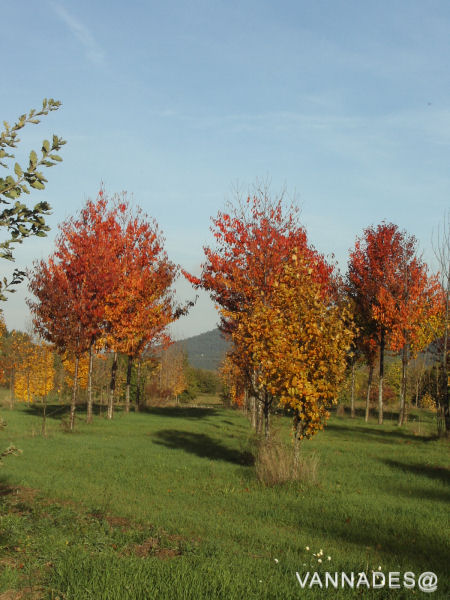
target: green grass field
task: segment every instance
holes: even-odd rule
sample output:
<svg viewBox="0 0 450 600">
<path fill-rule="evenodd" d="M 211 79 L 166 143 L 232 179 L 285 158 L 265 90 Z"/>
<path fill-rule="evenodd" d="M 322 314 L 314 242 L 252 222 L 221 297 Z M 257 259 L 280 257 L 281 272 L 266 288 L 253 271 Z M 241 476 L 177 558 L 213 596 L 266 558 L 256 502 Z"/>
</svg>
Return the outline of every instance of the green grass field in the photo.
<svg viewBox="0 0 450 600">
<path fill-rule="evenodd" d="M 1 410 L 8 427 L 0 434 L 3 448 L 11 441 L 24 452 L 6 459 L 1 471 L 0 598 L 119 599 L 210 599 L 371 598 L 450 597 L 448 566 L 450 554 L 448 513 L 450 465 L 447 443 L 431 437 L 433 415 L 424 412 L 401 431 L 389 419 L 383 427 L 357 419 L 333 416 L 326 430 L 304 444 L 302 452 L 317 455 L 319 462 L 318 483 L 267 488 L 258 483 L 251 457 L 252 440 L 249 423 L 240 412 L 220 407 L 158 407 L 139 414 L 117 414 L 112 423 L 98 417 L 90 427 L 79 414 L 76 434 L 64 433 L 58 413 L 49 418 L 47 439 L 40 435 L 39 407 L 19 405 L 14 411 Z M 414 590 L 339 590 L 301 589 L 295 572 L 370 572 L 380 566 L 383 571 L 435 572 L 439 577 L 438 590 L 431 595 Z M 289 419 L 282 417 L 274 420 L 282 435 L 289 436 Z M 323 550 L 322 564 L 311 555 Z"/>
</svg>

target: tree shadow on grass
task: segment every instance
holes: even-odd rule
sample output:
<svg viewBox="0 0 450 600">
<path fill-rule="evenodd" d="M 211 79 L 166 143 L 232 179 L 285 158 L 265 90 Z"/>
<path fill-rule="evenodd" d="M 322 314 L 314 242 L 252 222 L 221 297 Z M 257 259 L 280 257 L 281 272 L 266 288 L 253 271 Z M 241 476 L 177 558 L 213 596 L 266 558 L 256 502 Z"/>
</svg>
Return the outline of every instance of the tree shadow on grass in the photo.
<svg viewBox="0 0 450 600">
<path fill-rule="evenodd" d="M 343 436 L 347 436 L 353 440 L 357 438 L 361 440 L 369 438 L 376 439 L 377 442 L 386 443 L 390 443 L 401 440 L 406 441 L 410 441 L 414 440 L 416 442 L 431 441 L 437 438 L 434 436 L 424 436 L 407 433 L 403 430 L 387 430 L 381 427 L 377 428 L 368 426 L 346 426 L 333 422 L 327 424 L 327 429 Z"/>
<path fill-rule="evenodd" d="M 195 433 L 187 431 L 173 430 L 161 430 L 151 436 L 155 438 L 152 442 L 173 449 L 181 449 L 185 451 L 196 455 L 202 458 L 225 461 L 239 465 L 250 466 L 254 464 L 254 457 L 249 451 L 242 451 L 230 448 L 218 441 L 205 434 Z"/>
<path fill-rule="evenodd" d="M 59 420 L 67 413 L 69 409 L 68 405 L 64 404 L 47 404 L 46 413 L 46 418 L 49 419 Z M 43 413 L 43 408 L 41 403 L 37 402 L 28 404 L 24 410 L 25 413 L 31 415 L 43 418 L 42 417 Z"/>
<path fill-rule="evenodd" d="M 200 419 L 212 416 L 216 416 L 218 412 L 215 408 L 195 407 L 187 407 L 177 406 L 173 407 L 167 406 L 169 407 L 146 407 L 141 411 L 152 415 L 177 418 Z"/>
<path fill-rule="evenodd" d="M 389 491 L 395 496 L 402 496 L 408 499 L 416 499 L 434 502 L 439 502 L 447 504 L 450 504 L 450 491 L 430 489 L 423 487 L 396 486 L 395 488 L 391 487 Z"/>
<path fill-rule="evenodd" d="M 398 421 L 398 410 L 393 409 L 385 406 L 383 412 L 385 420 L 390 421 L 388 420 Z M 338 409 L 344 410 L 345 416 L 351 417 L 351 407 L 349 406 L 339 405 L 338 407 L 334 407 L 330 410 L 332 414 L 336 414 Z M 355 417 L 360 418 L 365 418 L 365 407 L 355 407 Z M 377 419 L 378 411 L 377 413 L 377 408 L 371 405 L 370 415 L 372 419 Z"/>
<path fill-rule="evenodd" d="M 411 473 L 415 475 L 424 476 L 441 482 L 450 486 L 450 469 L 444 467 L 420 464 L 410 464 L 388 459 L 382 461 L 387 465 L 405 472 Z"/>
<path fill-rule="evenodd" d="M 304 513 L 298 525 L 299 529 L 305 534 L 309 529 L 315 536 L 321 536 L 332 539 L 339 544 L 345 543 L 350 544 L 359 549 L 363 554 L 368 553 L 372 560 L 382 560 L 382 554 L 392 563 L 387 564 L 386 571 L 394 570 L 394 562 L 392 556 L 405 563 L 414 571 L 418 573 L 428 570 L 435 571 L 442 575 L 448 573 L 448 554 L 450 549 L 443 522 L 442 532 L 438 536 L 434 533 L 419 532 L 414 524 L 407 525 L 404 523 L 396 525 L 392 523 L 392 519 L 375 518 L 368 513 L 365 517 L 352 511 L 349 506 L 347 515 L 337 518 L 333 508 L 328 509 L 322 507 L 320 520 L 314 515 L 308 524 L 308 515 Z M 369 562 L 369 569 L 374 567 Z"/>
</svg>

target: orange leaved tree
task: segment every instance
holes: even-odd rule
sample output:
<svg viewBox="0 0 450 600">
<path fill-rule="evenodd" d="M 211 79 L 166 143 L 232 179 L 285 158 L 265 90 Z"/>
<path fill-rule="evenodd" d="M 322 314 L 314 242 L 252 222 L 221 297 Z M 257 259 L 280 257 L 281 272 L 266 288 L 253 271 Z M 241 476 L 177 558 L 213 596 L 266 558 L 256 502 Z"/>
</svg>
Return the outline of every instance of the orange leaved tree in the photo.
<svg viewBox="0 0 450 600">
<path fill-rule="evenodd" d="M 405 232 L 401 232 L 395 224 L 383 222 L 376 227 L 368 227 L 361 238 L 357 238 L 354 249 L 350 254 L 348 266 L 347 285 L 348 291 L 354 302 L 356 320 L 365 338 L 368 349 L 375 340 L 379 350 L 379 382 L 378 405 L 378 424 L 383 423 L 383 393 L 384 359 L 386 343 L 392 330 L 397 324 L 398 314 L 391 310 L 391 306 L 386 300 L 400 295 L 399 268 L 405 249 L 410 243 Z M 371 376 L 373 362 L 369 362 L 369 388 L 371 381 Z M 366 421 L 368 417 L 368 404 L 366 410 Z"/>
<path fill-rule="evenodd" d="M 439 300 L 439 288 L 436 280 L 428 276 L 426 266 L 417 255 L 417 241 L 414 237 L 399 229 L 397 225 L 383 222 L 376 227 L 368 227 L 361 238 L 357 239 L 354 250 L 350 255 L 348 270 L 348 291 L 354 302 L 357 323 L 370 346 L 376 339 L 379 349 L 379 372 L 378 421 L 380 425 L 383 421 L 383 395 L 384 355 L 386 346 L 395 351 L 402 350 L 403 373 L 399 425 L 403 422 L 405 415 L 406 371 L 410 346 L 418 348 L 421 331 L 426 320 L 438 310 Z"/>
<path fill-rule="evenodd" d="M 115 381 L 115 372 L 118 352 L 125 354 L 128 360 L 126 382 L 125 411 L 129 413 L 130 403 L 130 387 L 133 362 L 157 347 L 164 348 L 170 344 L 170 338 L 167 332 L 167 326 L 180 316 L 186 310 L 175 306 L 172 285 L 178 273 L 178 267 L 169 260 L 164 249 L 164 239 L 156 221 L 150 218 L 138 208 L 133 210 L 123 197 L 118 203 L 119 240 L 117 254 L 118 272 L 117 285 L 113 286 L 107 296 L 105 307 L 105 319 L 106 327 L 104 338 L 107 347 L 114 352 L 114 356 L 110 397 L 108 405 L 108 418 L 112 418 Z"/>
<path fill-rule="evenodd" d="M 260 189 L 245 201 L 239 201 L 236 206 L 230 205 L 228 212 L 220 212 L 212 222 L 212 231 L 216 240 L 216 247 L 204 247 L 206 259 L 200 278 L 185 274 L 193 284 L 208 291 L 221 310 L 221 330 L 229 335 L 233 333 L 242 314 L 251 314 L 254 306 L 261 303 L 270 306 L 275 285 L 294 248 L 298 249 L 304 257 L 309 259 L 313 266 L 312 279 L 331 290 L 331 279 L 332 267 L 308 244 L 306 232 L 299 222 L 297 209 L 284 203 L 282 196 L 275 199 L 271 198 L 267 189 Z M 240 347 L 239 340 L 234 337 L 235 349 L 233 355 L 240 372 L 245 375 L 249 392 L 255 395 L 258 415 L 257 423 L 260 432 L 263 412 L 267 436 L 269 431 L 269 414 L 273 398 L 266 388 L 258 384 L 259 376 L 255 362 L 249 359 L 247 349 Z"/>
<path fill-rule="evenodd" d="M 427 266 L 417 254 L 417 243 L 414 237 L 410 236 L 407 244 L 403 244 L 403 253 L 401 261 L 398 265 L 398 275 L 400 286 L 395 296 L 390 295 L 388 290 L 381 290 L 382 301 L 384 305 L 395 317 L 392 325 L 389 345 L 391 350 L 401 352 L 402 360 L 402 370 L 400 394 L 399 418 L 397 423 L 401 426 L 405 422 L 407 415 L 406 406 L 407 368 L 411 356 L 416 357 L 418 353 L 428 347 L 434 339 L 436 334 L 435 323 L 443 309 L 443 291 L 437 277 L 429 274 Z"/>
<path fill-rule="evenodd" d="M 67 353 L 75 358 L 74 379 L 70 416 L 70 430 L 74 428 L 78 380 L 78 366 L 80 358 L 89 352 L 90 362 L 88 382 L 88 423 L 92 418 L 92 360 L 94 344 L 105 330 L 105 311 L 107 298 L 113 287 L 117 287 L 118 271 L 117 251 L 120 229 L 117 217 L 117 207 L 110 207 L 101 190 L 96 201 L 89 200 L 80 212 L 60 225 L 60 233 L 56 241 L 56 250 L 47 261 L 43 260 L 36 263 L 30 276 L 29 289 L 36 298 L 28 301 L 33 317 L 33 323 L 40 336 L 54 344 L 61 354 Z"/>
</svg>

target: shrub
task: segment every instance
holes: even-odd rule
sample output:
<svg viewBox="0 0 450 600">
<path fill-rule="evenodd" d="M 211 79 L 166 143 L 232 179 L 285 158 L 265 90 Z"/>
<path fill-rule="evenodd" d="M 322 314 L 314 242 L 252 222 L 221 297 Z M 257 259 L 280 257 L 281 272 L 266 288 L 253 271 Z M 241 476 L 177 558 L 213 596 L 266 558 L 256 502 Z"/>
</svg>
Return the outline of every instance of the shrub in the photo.
<svg viewBox="0 0 450 600">
<path fill-rule="evenodd" d="M 422 397 L 420 401 L 420 403 L 421 407 L 427 409 L 431 410 L 436 411 L 436 403 L 434 399 L 431 395 L 431 394 L 427 392 Z"/>
<path fill-rule="evenodd" d="M 307 456 L 300 456 L 298 464 L 295 464 L 293 447 L 274 438 L 267 440 L 262 440 L 258 443 L 255 460 L 255 467 L 258 480 L 266 486 L 274 486 L 296 481 L 301 483 L 314 484 L 317 482 L 317 475 L 319 461 L 317 455 Z"/>
</svg>

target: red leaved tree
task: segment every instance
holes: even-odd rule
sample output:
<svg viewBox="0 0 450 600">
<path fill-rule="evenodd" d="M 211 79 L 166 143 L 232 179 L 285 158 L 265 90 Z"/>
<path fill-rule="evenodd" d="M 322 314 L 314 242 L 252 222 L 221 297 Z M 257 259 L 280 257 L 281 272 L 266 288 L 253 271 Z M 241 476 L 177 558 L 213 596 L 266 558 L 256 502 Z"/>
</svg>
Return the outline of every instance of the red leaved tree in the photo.
<svg viewBox="0 0 450 600">
<path fill-rule="evenodd" d="M 117 353 L 121 352 L 128 357 L 125 410 L 129 413 L 130 401 L 130 387 L 133 361 L 157 346 L 166 347 L 171 342 L 166 327 L 184 311 L 175 305 L 171 287 L 178 272 L 177 266 L 169 260 L 164 249 L 164 239 L 155 220 L 150 219 L 139 209 L 133 211 L 128 203 L 123 200 L 118 203 L 119 209 L 120 241 L 118 251 L 119 277 L 120 285 L 116 285 L 108 295 L 105 307 L 106 330 L 105 341 L 107 345 L 114 353 L 112 379 L 108 409 L 108 417 L 112 419 Z"/>
<path fill-rule="evenodd" d="M 89 351 L 90 362 L 88 385 L 88 423 L 92 418 L 92 358 L 95 344 L 106 344 L 114 353 L 111 378 L 108 415 L 111 419 L 117 366 L 117 352 L 125 353 L 129 357 L 127 383 L 127 407 L 129 407 L 129 394 L 132 360 L 147 350 L 150 344 L 167 344 L 169 339 L 165 331 L 168 324 L 186 311 L 187 307 L 175 307 L 170 289 L 177 272 L 175 265 L 168 260 L 163 248 L 163 239 L 155 222 L 148 220 L 138 208 L 134 215 L 125 197 L 114 197 L 111 202 L 101 189 L 96 202 L 89 200 L 81 211 L 61 225 L 55 252 L 48 262 L 42 261 L 36 265 L 30 279 L 30 289 L 38 300 L 29 302 L 36 328 L 43 337 L 54 344 L 61 353 L 69 351 L 75 358 L 75 373 L 70 425 L 73 430 L 75 410 L 79 357 Z"/>
<path fill-rule="evenodd" d="M 89 352 L 90 362 L 88 385 L 88 422 L 92 421 L 92 355 L 95 342 L 103 333 L 105 326 L 105 311 L 107 298 L 113 287 L 117 286 L 119 271 L 117 257 L 117 247 L 120 237 L 120 228 L 117 217 L 117 207 L 110 208 L 101 190 L 96 201 L 88 200 L 84 208 L 74 217 L 70 218 L 60 225 L 60 233 L 56 241 L 56 250 L 47 262 L 43 260 L 35 264 L 34 270 L 30 275 L 29 289 L 37 299 L 28 301 L 33 317 L 35 328 L 43 338 L 55 345 L 60 353 L 68 353 L 75 358 L 75 372 L 70 417 L 70 429 L 73 430 L 74 426 L 78 379 L 78 362 L 83 353 Z"/>
<path fill-rule="evenodd" d="M 438 292 L 435 280 L 428 277 L 426 265 L 417 257 L 417 240 L 391 223 L 383 222 L 376 227 L 368 227 L 361 238 L 357 238 L 354 250 L 351 252 L 348 266 L 347 289 L 354 302 L 356 321 L 360 329 L 360 337 L 369 365 L 369 386 L 370 386 L 373 358 L 373 346 L 376 341 L 379 351 L 379 372 L 378 421 L 380 425 L 383 421 L 383 394 L 384 356 L 386 345 L 395 351 L 403 350 L 403 387 L 400 415 L 400 424 L 404 418 L 404 406 L 408 349 L 413 340 L 418 340 L 418 333 L 423 322 L 435 309 L 435 299 Z M 368 417 L 368 408 L 366 408 L 366 421 Z"/>
<path fill-rule="evenodd" d="M 298 221 L 298 209 L 284 204 L 283 197 L 272 199 L 266 189 L 260 189 L 245 201 L 239 201 L 236 206 L 229 205 L 227 212 L 220 212 L 212 222 L 212 231 L 216 240 L 216 247 L 204 247 L 206 261 L 202 266 L 202 273 L 200 277 L 185 274 L 196 287 L 206 290 L 221 309 L 221 330 L 230 336 L 236 327 L 237 315 L 250 311 L 257 301 L 269 305 L 274 288 L 286 262 L 295 248 L 312 264 L 313 279 L 321 284 L 321 289 L 331 291 L 331 279 L 332 267 L 326 263 L 323 257 L 308 244 L 306 232 Z M 274 397 L 266 389 L 256 385 L 257 375 L 252 361 L 247 361 L 238 367 L 245 378 L 251 395 L 256 398 L 258 411 L 258 428 L 261 433 L 263 412 L 267 434 L 269 430 L 269 412 Z M 234 357 L 248 357 L 247 349 L 235 348 Z"/>
<path fill-rule="evenodd" d="M 415 357 L 431 343 L 435 335 L 435 330 L 433 325 L 443 306 L 443 292 L 437 277 L 429 275 L 427 266 L 417 254 L 417 240 L 410 235 L 403 247 L 403 255 L 398 267 L 399 289 L 396 296 L 392 296 L 388 290 L 381 290 L 381 300 L 387 311 L 394 315 L 389 344 L 390 349 L 397 352 L 401 352 L 402 360 L 402 376 L 400 392 L 400 403 L 398 425 L 403 425 L 407 417 L 406 406 L 407 369 L 411 355 Z"/>
</svg>

